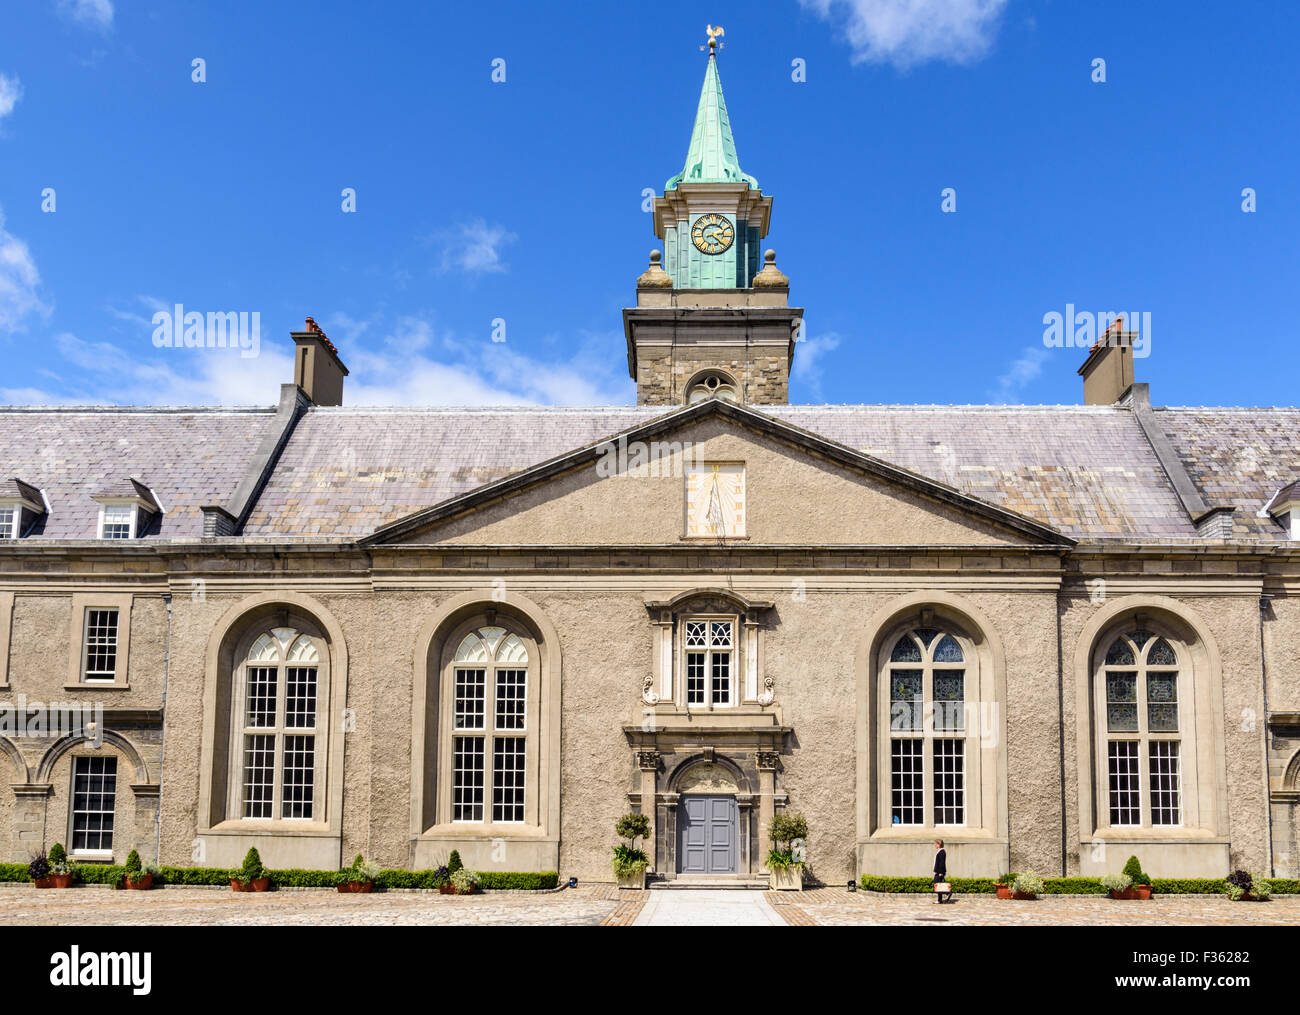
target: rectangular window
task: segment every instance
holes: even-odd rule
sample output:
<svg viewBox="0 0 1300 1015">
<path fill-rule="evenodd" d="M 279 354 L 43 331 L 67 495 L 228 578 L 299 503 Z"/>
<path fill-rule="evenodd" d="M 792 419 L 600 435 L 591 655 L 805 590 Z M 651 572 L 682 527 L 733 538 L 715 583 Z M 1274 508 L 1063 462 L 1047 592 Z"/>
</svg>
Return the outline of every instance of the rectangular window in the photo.
<svg viewBox="0 0 1300 1015">
<path fill-rule="evenodd" d="M 16 523 L 19 512 L 17 508 L 7 507 L 0 507 L 0 539 L 18 538 L 19 534 L 16 530 Z"/>
<path fill-rule="evenodd" d="M 712 703 L 716 705 L 725 705 L 730 703 L 731 671 L 730 667 L 731 657 L 729 652 L 715 652 L 712 656 Z"/>
<path fill-rule="evenodd" d="M 247 669 L 246 686 L 246 726 L 254 728 L 275 728 L 276 722 L 277 667 L 262 667 L 249 665 Z"/>
<path fill-rule="evenodd" d="M 116 676 L 116 660 L 119 612 L 115 609 L 88 609 L 85 614 L 83 679 L 87 681 L 113 681 Z"/>
<path fill-rule="evenodd" d="M 493 822 L 513 823 L 524 822 L 525 765 L 525 739 L 521 737 L 495 737 L 493 773 Z"/>
<path fill-rule="evenodd" d="M 244 749 L 243 817 L 248 818 L 272 818 L 275 736 L 267 734 L 245 735 Z"/>
<path fill-rule="evenodd" d="M 484 729 L 485 713 L 485 669 L 458 669 L 455 673 L 455 695 L 454 724 L 456 729 L 466 729 L 479 730 Z"/>
<path fill-rule="evenodd" d="M 1110 825 L 1115 826 L 1135 826 L 1141 824 L 1138 741 L 1109 741 L 1108 749 Z"/>
<path fill-rule="evenodd" d="M 1151 820 L 1153 825 L 1181 825 L 1181 795 L 1178 741 L 1161 740 L 1149 742 L 1149 771 L 1151 798 Z"/>
<path fill-rule="evenodd" d="M 688 652 L 686 658 L 686 691 L 688 704 L 705 704 L 705 652 Z"/>
<path fill-rule="evenodd" d="M 312 815 L 315 765 L 314 746 L 315 737 L 311 735 L 286 735 L 284 739 L 283 758 L 282 817 L 290 819 L 310 819 Z"/>
<path fill-rule="evenodd" d="M 74 772 L 72 811 L 72 845 L 74 853 L 112 853 L 115 802 L 116 756 L 80 756 L 74 758 Z"/>
<path fill-rule="evenodd" d="M 286 673 L 286 690 L 285 727 L 289 729 L 316 729 L 317 667 L 288 667 Z"/>
<path fill-rule="evenodd" d="M 103 511 L 103 524 L 101 534 L 103 539 L 127 539 L 131 537 L 133 508 L 129 506 L 104 506 Z"/>
<path fill-rule="evenodd" d="M 1106 697 L 1107 731 L 1112 732 L 1138 732 L 1137 677 L 1137 673 L 1133 671 L 1118 672 L 1108 671 L 1106 675 Z"/>
<path fill-rule="evenodd" d="M 919 739 L 896 739 L 891 741 L 891 782 L 892 824 L 897 825 L 922 825 L 924 821 L 923 776 L 923 741 Z"/>
<path fill-rule="evenodd" d="M 496 687 L 495 722 L 497 730 L 523 730 L 525 726 L 526 702 L 526 683 L 527 671 L 523 669 L 497 669 L 496 674 Z"/>
<path fill-rule="evenodd" d="M 484 799 L 484 740 L 480 737 L 454 737 L 453 742 L 453 821 L 478 822 L 483 821 Z"/>
<path fill-rule="evenodd" d="M 729 621 L 686 621 L 685 632 L 686 662 L 686 704 L 730 705 L 732 701 L 731 687 L 732 677 L 733 623 Z"/>
<path fill-rule="evenodd" d="M 934 821 L 936 825 L 964 825 L 964 739 L 936 739 L 933 743 L 934 783 Z"/>
</svg>

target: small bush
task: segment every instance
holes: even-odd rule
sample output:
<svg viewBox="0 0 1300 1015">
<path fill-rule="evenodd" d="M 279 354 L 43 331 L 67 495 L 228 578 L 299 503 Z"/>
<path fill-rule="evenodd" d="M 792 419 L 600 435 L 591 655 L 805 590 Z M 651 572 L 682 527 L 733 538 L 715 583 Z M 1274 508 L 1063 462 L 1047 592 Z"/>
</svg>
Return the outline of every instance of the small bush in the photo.
<svg viewBox="0 0 1300 1015">
<path fill-rule="evenodd" d="M 458 894 L 471 894 L 478 888 L 480 880 L 477 874 L 462 867 L 453 872 L 451 876 L 451 882 Z"/>
<path fill-rule="evenodd" d="M 452 850 L 447 866 L 449 876 L 463 869 L 463 864 L 460 856 L 457 850 Z"/>
<path fill-rule="evenodd" d="M 637 838 L 646 838 L 650 833 L 651 827 L 649 817 L 644 814 L 632 812 L 623 815 L 617 822 L 615 826 L 616 835 L 620 838 L 626 840 L 629 847 L 634 845 Z"/>
<path fill-rule="evenodd" d="M 780 813 L 774 815 L 769 825 L 769 838 L 775 843 L 790 843 L 797 839 L 806 839 L 808 834 L 808 825 L 803 815 L 799 813 L 794 814 Z"/>
<path fill-rule="evenodd" d="M 127 873 L 134 878 L 141 874 L 143 867 L 140 856 L 136 850 L 132 849 L 129 853 L 124 866 Z"/>
<path fill-rule="evenodd" d="M 1132 880 L 1130 876 L 1126 874 L 1121 873 L 1119 874 L 1108 874 L 1101 876 L 1100 882 L 1107 890 L 1120 893 L 1127 891 L 1132 886 Z"/>
<path fill-rule="evenodd" d="M 230 876 L 235 879 L 245 884 L 256 880 L 264 876 L 266 872 L 261 860 L 260 855 L 256 847 L 251 847 L 246 854 L 241 868 Z"/>
<path fill-rule="evenodd" d="M 53 865 L 67 862 L 67 854 L 64 846 L 60 843 L 56 842 L 50 849 L 47 856 L 48 862 Z"/>
<path fill-rule="evenodd" d="M 42 880 L 50 876 L 51 872 L 49 863 L 44 851 L 34 856 L 28 866 L 28 876 L 33 881 Z"/>
<path fill-rule="evenodd" d="M 613 872 L 616 878 L 620 879 L 641 877 L 648 866 L 648 858 L 645 851 L 620 844 L 613 848 L 613 856 L 610 861 Z"/>
<path fill-rule="evenodd" d="M 1151 881 L 1150 877 L 1144 872 L 1140 862 L 1135 854 L 1129 858 L 1124 867 L 1122 873 L 1126 875 L 1130 878 L 1133 885 L 1149 885 Z"/>
<path fill-rule="evenodd" d="M 1044 880 L 1031 872 L 1017 873 L 1012 885 L 1014 892 L 1033 895 L 1045 894 L 1045 885 Z"/>
</svg>

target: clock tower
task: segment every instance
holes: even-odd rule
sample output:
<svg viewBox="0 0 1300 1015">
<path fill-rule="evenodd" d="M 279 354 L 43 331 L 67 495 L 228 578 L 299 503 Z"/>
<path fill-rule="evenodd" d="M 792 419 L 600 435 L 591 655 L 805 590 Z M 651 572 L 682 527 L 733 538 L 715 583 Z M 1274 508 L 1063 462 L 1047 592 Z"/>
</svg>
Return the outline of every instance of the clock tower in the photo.
<svg viewBox="0 0 1300 1015">
<path fill-rule="evenodd" d="M 709 397 L 720 397 L 755 405 L 787 403 L 789 373 L 802 310 L 788 306 L 789 280 L 776 267 L 773 252 L 760 253 L 769 222 L 773 198 L 762 193 L 756 179 L 741 170 L 718 71 L 717 40 L 723 30 L 710 28 L 705 75 L 685 164 L 667 183 L 652 208 L 655 236 L 663 241 L 663 252 L 652 251 L 649 267 L 637 280 L 637 306 L 623 310 L 630 374 L 637 382 L 638 404 L 679 405 Z"/>
</svg>

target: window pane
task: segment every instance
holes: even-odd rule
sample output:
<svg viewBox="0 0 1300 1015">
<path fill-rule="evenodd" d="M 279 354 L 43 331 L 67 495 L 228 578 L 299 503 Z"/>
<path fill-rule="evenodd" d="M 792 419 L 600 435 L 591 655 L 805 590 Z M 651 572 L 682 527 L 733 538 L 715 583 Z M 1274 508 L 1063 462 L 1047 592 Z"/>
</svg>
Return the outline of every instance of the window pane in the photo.
<svg viewBox="0 0 1300 1015">
<path fill-rule="evenodd" d="M 1135 659 L 1131 647 L 1124 638 L 1118 637 L 1112 644 L 1107 653 L 1105 661 L 1105 665 L 1128 666 L 1135 665 Z"/>
<path fill-rule="evenodd" d="M 245 736 L 244 759 L 243 816 L 247 818 L 271 818 L 274 774 L 274 735 L 259 734 Z"/>
<path fill-rule="evenodd" d="M 526 699 L 526 681 L 527 671 L 523 669 L 497 669 L 496 677 L 495 727 L 500 730 L 521 730 L 525 728 Z"/>
<path fill-rule="evenodd" d="M 1148 672 L 1147 677 L 1148 725 L 1149 732 L 1178 732 L 1179 720 L 1177 698 L 1177 672 Z"/>
<path fill-rule="evenodd" d="M 85 680 L 115 680 L 117 634 L 118 630 L 118 609 L 89 609 L 86 614 L 85 643 Z"/>
<path fill-rule="evenodd" d="M 702 648 L 708 646 L 708 627 L 706 622 L 699 622 L 691 621 L 686 623 L 686 647 L 698 647 Z"/>
<path fill-rule="evenodd" d="M 1132 633 L 1130 637 L 1139 650 L 1149 641 L 1152 636 L 1151 633 L 1144 630 L 1139 630 Z"/>
<path fill-rule="evenodd" d="M 958 731 L 964 729 L 964 670 L 936 670 L 933 675 L 934 727 L 936 731 Z"/>
<path fill-rule="evenodd" d="M 730 704 L 730 673 L 731 653 L 715 651 L 712 656 L 711 702 L 716 705 Z"/>
<path fill-rule="evenodd" d="M 897 825 L 920 825 L 924 823 L 922 746 L 923 742 L 919 739 L 896 740 L 891 741 L 891 802 L 892 824 Z"/>
<path fill-rule="evenodd" d="M 1109 800 L 1110 822 L 1112 826 L 1139 825 L 1141 821 L 1139 792 L 1138 745 L 1137 741 L 1110 741 L 1108 747 L 1109 777 Z"/>
<path fill-rule="evenodd" d="M 1157 666 L 1170 666 L 1177 665 L 1177 658 L 1171 646 L 1162 638 L 1156 641 L 1151 647 L 1148 654 L 1148 665 Z"/>
<path fill-rule="evenodd" d="M 689 652 L 687 656 L 686 674 L 687 678 L 687 704 L 705 704 L 705 652 Z"/>
<path fill-rule="evenodd" d="M 935 739 L 933 752 L 934 770 L 934 820 L 936 825 L 959 825 L 964 823 L 964 739 Z"/>
<path fill-rule="evenodd" d="M 116 757 L 110 756 L 74 757 L 73 777 L 73 818 L 72 841 L 73 851 L 107 851 L 112 849 L 115 801 Z"/>
<path fill-rule="evenodd" d="M 913 632 L 914 636 L 919 639 L 923 648 L 930 646 L 939 633 L 936 629 L 919 629 Z"/>
<path fill-rule="evenodd" d="M 897 642 L 891 655 L 891 662 L 921 662 L 922 658 L 920 649 L 910 634 L 904 634 Z"/>
<path fill-rule="evenodd" d="M 1149 744 L 1149 764 L 1151 799 L 1152 825 L 1177 825 L 1181 823 L 1180 800 L 1179 743 L 1175 741 L 1154 741 Z"/>
<path fill-rule="evenodd" d="M 6 539 L 11 538 L 16 538 L 18 534 L 14 532 L 15 509 L 11 508 L 0 508 L 0 538 Z"/>
<path fill-rule="evenodd" d="M 710 634 L 713 647 L 718 648 L 732 648 L 732 624 L 728 622 L 716 622 L 710 622 Z"/>
<path fill-rule="evenodd" d="M 963 653 L 957 641 L 949 635 L 945 635 L 934 649 L 934 661 L 938 663 L 959 663 L 964 661 Z"/>
<path fill-rule="evenodd" d="M 1138 728 L 1137 699 L 1137 673 L 1130 671 L 1106 673 L 1107 703 L 1107 729 L 1112 732 L 1136 732 Z"/>
<path fill-rule="evenodd" d="M 314 729 L 316 724 L 317 669 L 313 667 L 290 667 L 286 674 L 286 696 L 285 727 L 292 729 Z"/>
<path fill-rule="evenodd" d="M 479 822 L 483 820 L 484 785 L 484 740 L 480 737 L 454 737 L 453 742 L 453 821 Z"/>
<path fill-rule="evenodd" d="M 892 730 L 921 730 L 923 725 L 922 670 L 907 670 L 891 669 L 889 677 L 891 698 L 890 721 Z"/>
<path fill-rule="evenodd" d="M 126 507 L 105 507 L 103 514 L 103 526 L 102 537 L 106 539 L 126 539 L 130 537 L 131 514 L 134 509 L 126 505 Z"/>
<path fill-rule="evenodd" d="M 245 726 L 255 728 L 274 728 L 276 724 L 277 669 L 273 667 L 248 666 L 246 677 L 246 711 Z"/>
<path fill-rule="evenodd" d="M 314 785 L 314 735 L 293 735 L 284 737 L 282 805 L 282 818 L 311 819 Z"/>
<path fill-rule="evenodd" d="M 493 822 L 522 822 L 524 818 L 525 770 L 525 739 L 521 737 L 497 737 L 495 741 L 493 775 Z"/>
<path fill-rule="evenodd" d="M 466 669 L 458 668 L 455 672 L 456 677 L 455 688 L 454 724 L 456 729 L 483 729 L 485 718 L 485 669 Z"/>
</svg>

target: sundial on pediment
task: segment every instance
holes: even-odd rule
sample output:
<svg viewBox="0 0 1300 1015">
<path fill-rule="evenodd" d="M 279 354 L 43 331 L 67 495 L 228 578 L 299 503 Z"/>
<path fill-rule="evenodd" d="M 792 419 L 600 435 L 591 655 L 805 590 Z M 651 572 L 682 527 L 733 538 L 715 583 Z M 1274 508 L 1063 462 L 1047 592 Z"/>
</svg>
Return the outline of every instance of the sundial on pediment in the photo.
<svg viewBox="0 0 1300 1015">
<path fill-rule="evenodd" d="M 691 538 L 737 538 L 746 536 L 745 467 L 743 463 L 703 463 L 689 466 L 686 473 L 686 537 Z"/>
</svg>

